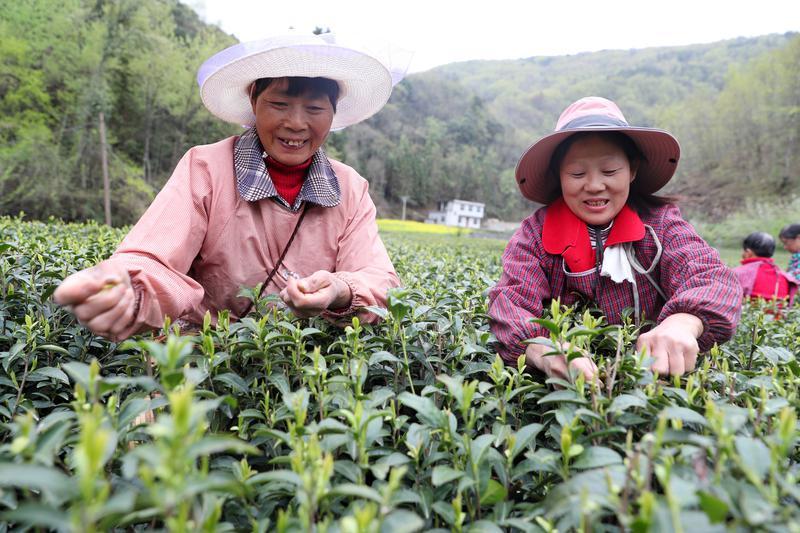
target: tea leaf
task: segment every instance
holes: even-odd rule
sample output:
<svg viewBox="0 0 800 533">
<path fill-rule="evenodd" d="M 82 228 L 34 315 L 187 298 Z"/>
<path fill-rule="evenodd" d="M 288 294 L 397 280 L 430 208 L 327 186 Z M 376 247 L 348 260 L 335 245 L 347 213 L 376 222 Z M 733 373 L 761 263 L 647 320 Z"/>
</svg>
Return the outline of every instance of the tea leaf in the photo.
<svg viewBox="0 0 800 533">
<path fill-rule="evenodd" d="M 298 486 L 302 486 L 302 479 L 295 473 L 289 470 L 274 470 L 276 471 L 265 472 L 253 475 L 252 477 L 248 478 L 246 483 L 251 486 L 277 482 L 281 483 L 285 483 Z"/>
<path fill-rule="evenodd" d="M 380 351 L 372 354 L 369 359 L 368 366 L 374 366 L 383 363 L 388 362 L 395 363 L 400 361 L 397 357 L 386 351 Z"/>
<path fill-rule="evenodd" d="M 728 505 L 723 501 L 712 494 L 704 491 L 697 491 L 700 506 L 712 523 L 719 523 L 725 520 L 728 514 Z"/>
<path fill-rule="evenodd" d="M 534 423 L 522 427 L 516 432 L 515 437 L 514 446 L 511 452 L 511 457 L 512 461 L 522 450 L 526 449 L 544 427 L 542 424 Z"/>
<path fill-rule="evenodd" d="M 772 462 L 769 449 L 762 441 L 751 437 L 737 436 L 735 439 L 735 444 L 736 450 L 745 467 L 750 469 L 758 478 L 762 478 L 768 473 Z"/>
<path fill-rule="evenodd" d="M 404 509 L 397 509 L 388 514 L 384 519 L 380 529 L 381 533 L 413 533 L 419 531 L 424 528 L 425 524 L 424 520 L 415 513 Z"/>
<path fill-rule="evenodd" d="M 432 486 L 437 487 L 463 477 L 466 473 L 447 466 L 435 466 L 432 472 Z"/>
<path fill-rule="evenodd" d="M 35 465 L 0 463 L 0 487 L 12 487 L 28 489 L 46 492 L 52 496 L 55 503 L 67 497 L 74 488 L 74 481 L 56 469 Z"/>
<path fill-rule="evenodd" d="M 375 501 L 377 503 L 382 503 L 382 496 L 374 489 L 364 485 L 359 485 L 348 483 L 346 484 L 342 484 L 332 487 L 328 493 L 334 496 L 344 496 Z"/>
<path fill-rule="evenodd" d="M 89 365 L 77 361 L 73 361 L 62 365 L 62 369 L 78 384 L 81 385 L 84 389 L 88 389 L 89 387 L 90 372 Z"/>
<path fill-rule="evenodd" d="M 226 373 L 215 377 L 212 379 L 216 382 L 220 382 L 226 384 L 234 392 L 240 394 L 249 394 L 249 387 L 242 377 L 237 374 L 231 373 Z"/>
<path fill-rule="evenodd" d="M 630 394 L 621 394 L 613 399 L 608 411 L 614 413 L 621 413 L 632 407 L 646 408 L 648 404 L 647 400 L 638 396 Z"/>
<path fill-rule="evenodd" d="M 493 479 L 489 479 L 486 489 L 481 494 L 481 505 L 493 505 L 507 499 L 508 493 L 507 489 L 497 481 Z M 498 527 L 496 531 L 502 531 Z"/>
<path fill-rule="evenodd" d="M 398 396 L 398 400 L 404 405 L 408 406 L 416 412 L 421 422 L 433 428 L 444 428 L 448 427 L 448 420 L 446 415 L 434 403 L 430 398 L 417 396 L 407 392 L 403 392 Z"/>
<path fill-rule="evenodd" d="M 60 369 L 55 367 L 42 367 L 38 368 L 30 374 L 31 377 L 40 376 L 48 378 L 52 378 L 57 380 L 68 385 L 69 383 L 69 379 L 67 375 Z"/>
<path fill-rule="evenodd" d="M 64 348 L 63 347 L 51 344 L 43 344 L 36 347 L 35 351 L 52 352 L 60 353 L 60 354 L 69 356 L 70 355 L 69 351 Z"/>
<path fill-rule="evenodd" d="M 696 424 L 707 427 L 708 423 L 704 416 L 688 408 L 674 406 L 670 406 L 661 411 L 659 416 L 663 416 L 669 419 L 677 419 L 689 423 Z"/>
<path fill-rule="evenodd" d="M 239 440 L 230 437 L 222 436 L 206 436 L 189 446 L 186 452 L 187 457 L 193 459 L 198 457 L 209 456 L 213 454 L 224 452 L 255 454 L 259 454 L 259 450 L 253 446 Z"/>
<path fill-rule="evenodd" d="M 591 446 L 583 450 L 583 451 L 572 464 L 572 467 L 578 470 L 584 470 L 617 464 L 622 464 L 622 459 L 618 453 L 610 448 L 599 446 Z"/>
<path fill-rule="evenodd" d="M 538 400 L 538 404 L 559 403 L 563 402 L 566 403 L 572 403 L 584 405 L 589 402 L 584 398 L 582 398 L 573 390 L 558 390 L 550 393 Z"/>
<path fill-rule="evenodd" d="M 29 526 L 50 528 L 54 530 L 63 530 L 65 526 L 69 523 L 69 518 L 68 514 L 56 508 L 47 505 L 34 503 L 25 503 L 14 509 L 0 513 L 3 521 L 20 524 L 24 524 Z"/>
<path fill-rule="evenodd" d="M 764 346 L 760 346 L 756 349 L 759 354 L 764 356 L 767 360 L 773 364 L 784 364 L 795 360 L 795 356 L 787 349 L 783 347 Z"/>
</svg>

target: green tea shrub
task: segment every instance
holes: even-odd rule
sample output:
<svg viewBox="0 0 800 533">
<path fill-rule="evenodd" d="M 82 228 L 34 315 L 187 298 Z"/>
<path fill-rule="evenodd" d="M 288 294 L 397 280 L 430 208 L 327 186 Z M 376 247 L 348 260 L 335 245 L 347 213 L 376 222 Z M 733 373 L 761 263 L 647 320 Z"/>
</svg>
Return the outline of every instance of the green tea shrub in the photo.
<svg viewBox="0 0 800 533">
<path fill-rule="evenodd" d="M 48 298 L 65 275 L 109 255 L 123 233 L 100 226 L 32 223 L 0 217 L 0 531 L 29 527 L 69 531 L 147 530 L 196 531 L 648 531 L 798 530 L 800 459 L 797 418 L 800 384 L 800 306 L 777 310 L 773 304 L 747 304 L 735 339 L 703 356 L 695 373 L 668 380 L 650 373 L 647 355 L 635 352 L 635 326 L 609 326 L 589 310 L 562 308 L 556 302 L 542 319 L 555 343 L 565 340 L 594 356 L 601 373 L 596 381 L 548 379 L 502 362 L 494 349 L 486 312 L 486 290 L 500 275 L 500 245 L 467 238 L 387 236 L 386 242 L 405 287 L 392 292 L 380 325 L 353 323 L 341 330 L 319 319 L 297 320 L 265 297 L 248 318 L 232 323 L 224 312 L 215 326 L 208 319 L 194 335 L 182 335 L 175 326 L 116 345 L 95 337 Z"/>
</svg>

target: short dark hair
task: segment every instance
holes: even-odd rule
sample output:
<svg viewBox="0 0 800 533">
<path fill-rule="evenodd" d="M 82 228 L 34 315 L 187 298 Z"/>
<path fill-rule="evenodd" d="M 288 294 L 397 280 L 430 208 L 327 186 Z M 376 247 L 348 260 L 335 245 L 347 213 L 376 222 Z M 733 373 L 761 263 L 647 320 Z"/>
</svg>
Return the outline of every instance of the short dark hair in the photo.
<svg viewBox="0 0 800 533">
<path fill-rule="evenodd" d="M 557 191 L 561 195 L 560 180 L 560 167 L 569 148 L 578 140 L 593 136 L 601 136 L 619 147 L 625 154 L 631 166 L 635 165 L 639 166 L 647 159 L 632 138 L 619 131 L 599 131 L 597 132 L 578 132 L 568 137 L 557 146 L 551 157 L 548 169 L 551 179 L 555 179 Z M 651 214 L 655 208 L 671 203 L 676 203 L 678 198 L 656 195 L 652 193 L 644 193 L 638 190 L 636 180 L 634 180 L 631 187 L 627 203 L 641 215 Z"/>
<path fill-rule="evenodd" d="M 776 246 L 775 239 L 769 234 L 765 232 L 754 232 L 746 237 L 743 242 L 743 249 L 750 249 L 756 256 L 768 258 L 773 256 Z"/>
<path fill-rule="evenodd" d="M 335 113 L 340 91 L 338 83 L 334 80 L 322 77 L 286 77 L 284 78 L 260 78 L 255 81 L 251 99 L 255 99 L 273 82 L 277 80 L 285 79 L 289 82 L 285 93 L 289 96 L 297 96 L 307 94 L 317 97 L 323 95 L 328 97 Z"/>
<path fill-rule="evenodd" d="M 794 239 L 800 236 L 800 222 L 795 224 L 789 224 L 782 228 L 779 234 L 779 238 L 784 239 Z"/>
</svg>

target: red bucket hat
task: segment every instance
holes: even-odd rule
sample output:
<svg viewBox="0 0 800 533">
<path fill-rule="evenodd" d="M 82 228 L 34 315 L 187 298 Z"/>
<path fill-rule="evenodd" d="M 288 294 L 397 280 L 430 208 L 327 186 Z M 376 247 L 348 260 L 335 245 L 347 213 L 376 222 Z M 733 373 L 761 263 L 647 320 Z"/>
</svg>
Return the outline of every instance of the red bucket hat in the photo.
<svg viewBox="0 0 800 533">
<path fill-rule="evenodd" d="M 554 132 L 542 138 L 528 148 L 523 154 L 517 164 L 515 173 L 519 188 L 524 197 L 536 202 L 547 204 L 558 198 L 559 178 L 551 174 L 549 168 L 551 158 L 558 145 L 570 136 L 580 132 L 592 132 L 619 131 L 632 139 L 644 156 L 644 160 L 640 163 L 636 179 L 636 190 L 646 194 L 654 193 L 663 187 L 673 176 L 680 156 L 680 147 L 678 141 L 668 132 L 657 129 L 630 126 L 615 103 L 602 97 L 585 97 L 573 103 L 564 110 L 558 120 Z"/>
</svg>

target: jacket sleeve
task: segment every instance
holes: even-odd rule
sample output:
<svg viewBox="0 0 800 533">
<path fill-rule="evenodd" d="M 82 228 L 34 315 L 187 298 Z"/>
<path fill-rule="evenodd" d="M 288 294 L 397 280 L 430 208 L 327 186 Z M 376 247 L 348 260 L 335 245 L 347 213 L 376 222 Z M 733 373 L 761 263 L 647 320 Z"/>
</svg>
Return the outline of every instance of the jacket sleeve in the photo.
<svg viewBox="0 0 800 533">
<path fill-rule="evenodd" d="M 531 319 L 541 317 L 544 301 L 551 299 L 551 288 L 542 264 L 542 258 L 546 255 L 541 244 L 541 226 L 537 227 L 530 218 L 525 220 L 509 242 L 503 254 L 503 270 L 499 282 L 490 289 L 488 312 L 490 319 L 490 327 L 500 344 L 498 351 L 506 363 L 515 366 L 517 360 L 525 351 L 526 346 L 523 341 L 539 336 L 549 337 L 549 332 L 541 325 L 531 323 Z"/>
<path fill-rule="evenodd" d="M 674 313 L 687 313 L 696 316 L 702 321 L 704 330 L 698 341 L 700 351 L 707 351 L 716 343 L 722 343 L 730 339 L 735 332 L 741 312 L 742 288 L 737 277 L 731 269 L 723 264 L 717 251 L 706 243 L 688 222 L 683 219 L 678 208 L 670 204 L 665 211 L 661 223 L 663 230 L 661 241 L 663 249 L 660 280 L 668 298 L 658 317 L 658 323 Z"/>
<path fill-rule="evenodd" d="M 350 306 L 344 309 L 326 311 L 323 316 L 333 322 L 341 322 L 356 313 L 361 321 L 373 323 L 379 320 L 378 316 L 361 308 L 368 306 L 386 307 L 388 289 L 399 286 L 400 282 L 383 243 L 378 234 L 376 219 L 376 208 L 368 192 L 368 183 L 363 181 L 363 186 L 353 212 L 339 240 L 335 275 L 346 283 L 350 288 L 352 295 Z"/>
<path fill-rule="evenodd" d="M 204 164 L 193 159 L 193 153 L 191 149 L 178 164 L 169 180 L 140 219 L 124 239 L 113 255 L 107 260 L 123 267 L 129 272 L 139 308 L 134 320 L 121 336 L 126 337 L 143 330 L 163 327 L 165 315 L 177 320 L 190 310 L 200 305 L 204 295 L 203 287 L 187 274 L 203 243 L 208 225 L 207 202 L 211 194 L 210 177 Z"/>
</svg>

